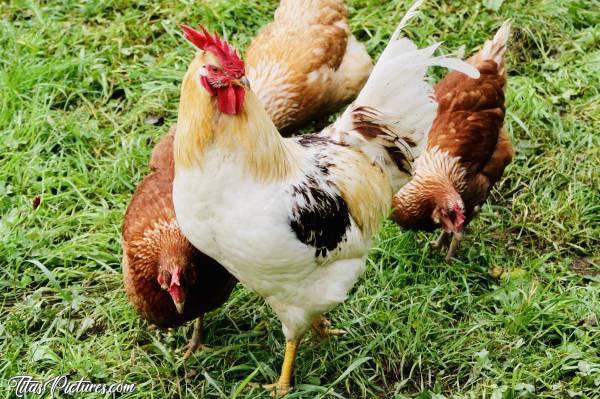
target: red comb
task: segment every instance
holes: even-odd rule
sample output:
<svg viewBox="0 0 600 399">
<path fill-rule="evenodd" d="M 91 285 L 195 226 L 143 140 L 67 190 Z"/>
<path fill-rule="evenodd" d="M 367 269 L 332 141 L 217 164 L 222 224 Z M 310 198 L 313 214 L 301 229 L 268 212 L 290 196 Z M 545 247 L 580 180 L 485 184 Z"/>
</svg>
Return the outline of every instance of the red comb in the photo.
<svg viewBox="0 0 600 399">
<path fill-rule="evenodd" d="M 185 38 L 197 47 L 202 50 L 210 52 L 217 58 L 221 65 L 221 67 L 234 77 L 238 79 L 244 76 L 245 72 L 244 62 L 239 57 L 236 50 L 228 43 L 224 40 L 220 40 L 216 32 L 212 37 L 203 25 L 198 25 L 203 32 L 200 32 L 186 25 L 182 25 Z"/>
</svg>

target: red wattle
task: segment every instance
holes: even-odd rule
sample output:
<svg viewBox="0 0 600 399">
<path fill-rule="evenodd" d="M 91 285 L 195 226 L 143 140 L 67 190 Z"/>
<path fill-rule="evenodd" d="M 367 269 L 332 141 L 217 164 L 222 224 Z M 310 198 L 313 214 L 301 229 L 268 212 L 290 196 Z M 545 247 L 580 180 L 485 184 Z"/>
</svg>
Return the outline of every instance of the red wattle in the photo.
<svg viewBox="0 0 600 399">
<path fill-rule="evenodd" d="M 241 111 L 243 104 L 245 96 L 244 88 L 240 86 L 230 84 L 226 87 L 217 89 L 217 100 L 218 110 L 223 113 L 231 115 L 236 115 Z"/>
</svg>

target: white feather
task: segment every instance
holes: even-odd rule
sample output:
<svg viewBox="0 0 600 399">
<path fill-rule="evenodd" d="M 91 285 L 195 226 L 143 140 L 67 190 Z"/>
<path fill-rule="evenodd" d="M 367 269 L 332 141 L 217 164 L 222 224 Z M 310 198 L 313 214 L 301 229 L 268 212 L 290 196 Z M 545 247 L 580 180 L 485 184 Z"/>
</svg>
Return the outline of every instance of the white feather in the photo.
<svg viewBox="0 0 600 399">
<path fill-rule="evenodd" d="M 497 32 L 492 40 L 486 41 L 480 53 L 480 59 L 484 60 L 489 59 L 493 60 L 499 65 L 503 65 L 503 57 L 505 53 L 506 49 L 507 42 L 510 35 L 511 24 L 510 20 L 506 20 Z"/>
<path fill-rule="evenodd" d="M 480 76 L 480 72 L 473 66 L 457 58 L 449 56 L 443 56 L 432 59 L 431 65 L 434 66 L 444 67 L 451 70 L 455 70 L 464 74 L 474 79 L 478 79 Z"/>
<path fill-rule="evenodd" d="M 343 137 L 343 132 L 351 132 L 353 128 L 353 111 L 360 107 L 366 107 L 378 111 L 373 121 L 388 128 L 391 137 L 409 160 L 419 156 L 425 146 L 427 134 L 436 115 L 437 104 L 433 97 L 433 89 L 427 76 L 428 67 L 439 66 L 459 71 L 477 79 L 480 75 L 475 67 L 454 57 L 448 56 L 433 57 L 434 52 L 442 43 L 436 43 L 420 50 L 416 44 L 406 37 L 401 37 L 401 31 L 410 19 L 417 15 L 419 7 L 424 0 L 416 0 L 395 29 L 390 41 L 382 53 L 367 82 L 355 101 L 344 112 L 333 125 L 333 132 Z M 374 159 L 381 158 L 381 154 L 376 151 L 369 151 Z M 410 140 L 416 144 L 410 150 L 404 139 Z M 351 141 L 350 135 L 345 140 Z"/>
<path fill-rule="evenodd" d="M 398 39 L 402 29 L 405 27 L 409 20 L 413 18 L 417 13 L 419 8 L 425 0 L 416 0 L 399 23 L 391 37 L 391 40 L 395 40 Z"/>
</svg>

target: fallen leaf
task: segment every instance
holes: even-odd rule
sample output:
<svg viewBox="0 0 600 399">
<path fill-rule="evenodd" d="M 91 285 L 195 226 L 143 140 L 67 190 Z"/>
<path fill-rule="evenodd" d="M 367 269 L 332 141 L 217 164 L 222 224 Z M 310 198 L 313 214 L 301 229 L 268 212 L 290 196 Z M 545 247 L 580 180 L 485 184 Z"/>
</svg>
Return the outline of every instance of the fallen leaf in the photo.
<svg viewBox="0 0 600 399">
<path fill-rule="evenodd" d="M 591 315 L 578 321 L 576 326 L 582 326 L 593 327 L 598 325 L 598 319 L 596 315 L 597 314 L 591 314 Z"/>
</svg>

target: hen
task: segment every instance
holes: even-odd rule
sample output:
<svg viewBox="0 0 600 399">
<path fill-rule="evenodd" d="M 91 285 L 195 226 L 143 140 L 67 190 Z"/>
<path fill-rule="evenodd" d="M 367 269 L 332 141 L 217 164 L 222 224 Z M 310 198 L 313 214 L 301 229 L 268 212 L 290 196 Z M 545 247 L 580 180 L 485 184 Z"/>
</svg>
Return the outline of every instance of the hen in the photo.
<svg viewBox="0 0 600 399">
<path fill-rule="evenodd" d="M 430 132 L 426 152 L 417 160 L 415 178 L 393 197 L 393 219 L 402 227 L 420 230 L 433 230 L 441 224 L 443 231 L 435 246 L 447 245 L 449 237 L 453 235 L 446 259 L 452 258 L 462 237 L 463 228 L 471 221 L 487 198 L 492 187 L 501 177 L 505 168 L 512 161 L 513 149 L 509 138 L 503 127 L 505 107 L 504 94 L 506 83 L 504 56 L 511 25 L 507 22 L 499 30 L 492 41 L 487 41 L 479 52 L 467 61 L 480 71 L 480 78 L 476 80 L 455 72 L 450 72 L 435 88 L 436 98 L 439 104 L 438 113 Z"/>
<path fill-rule="evenodd" d="M 347 19 L 347 10 L 343 0 L 282 0 L 274 16 L 274 20 L 262 29 L 251 43 L 247 51 L 247 76 L 255 93 L 262 102 L 274 123 L 281 131 L 289 132 L 300 127 L 317 116 L 325 115 L 338 109 L 353 100 L 366 81 L 372 68 L 372 62 L 363 44 L 359 43 L 351 33 Z"/>
<path fill-rule="evenodd" d="M 230 45 L 202 29 L 202 33 L 184 26 L 186 38 L 201 50 L 191 62 L 182 84 L 174 152 L 176 173 L 173 188 L 173 198 L 178 222 L 186 237 L 198 248 L 217 260 L 242 283 L 263 297 L 280 319 L 286 340 L 286 348 L 281 375 L 275 387 L 280 396 L 289 391 L 293 366 L 300 339 L 311 326 L 318 323 L 324 313 L 343 301 L 365 267 L 365 260 L 372 241 L 391 206 L 392 193 L 410 178 L 413 157 L 417 155 L 436 113 L 436 104 L 425 75 L 429 66 L 436 65 L 457 68 L 476 76 L 478 71 L 461 61 L 445 57 L 433 58 L 437 44 L 420 50 L 408 38 L 398 38 L 400 30 L 413 14 L 418 2 L 401 22 L 357 99 L 330 128 L 321 133 L 286 139 L 281 137 L 258 98 L 245 82 L 244 64 Z"/>
<path fill-rule="evenodd" d="M 236 280 L 216 262 L 193 248 L 180 231 L 176 222 L 171 198 L 173 175 L 173 140 L 176 129 L 174 125 L 167 136 L 160 141 L 153 152 L 151 163 L 152 172 L 138 187 L 128 208 L 123 225 L 123 266 L 125 288 L 131 303 L 143 317 L 160 326 L 176 326 L 197 317 L 192 338 L 186 347 L 186 359 L 200 344 L 202 316 L 205 312 L 217 307 L 227 299 Z M 343 1 L 329 0 L 292 2 L 283 0 L 277 12 L 275 20 L 261 31 L 251 44 L 247 55 L 255 62 L 248 68 L 256 79 L 252 84 L 279 129 L 295 127 L 320 114 L 324 109 L 334 109 L 353 98 L 365 81 L 371 68 L 371 61 L 363 46 L 350 36 L 346 18 L 346 9 Z M 314 43 L 307 43 L 303 38 L 312 33 L 320 35 Z"/>
<path fill-rule="evenodd" d="M 168 134 L 154 150 L 151 162 L 152 171 L 139 185 L 126 212 L 122 229 L 124 283 L 129 300 L 142 317 L 161 327 L 174 327 L 196 318 L 192 338 L 186 347 L 185 359 L 201 345 L 201 328 L 204 313 L 217 308 L 225 302 L 237 282 L 235 278 L 214 260 L 195 249 L 183 235 L 177 226 L 172 201 L 173 161 L 172 150 L 175 126 L 173 126 Z"/>
</svg>

